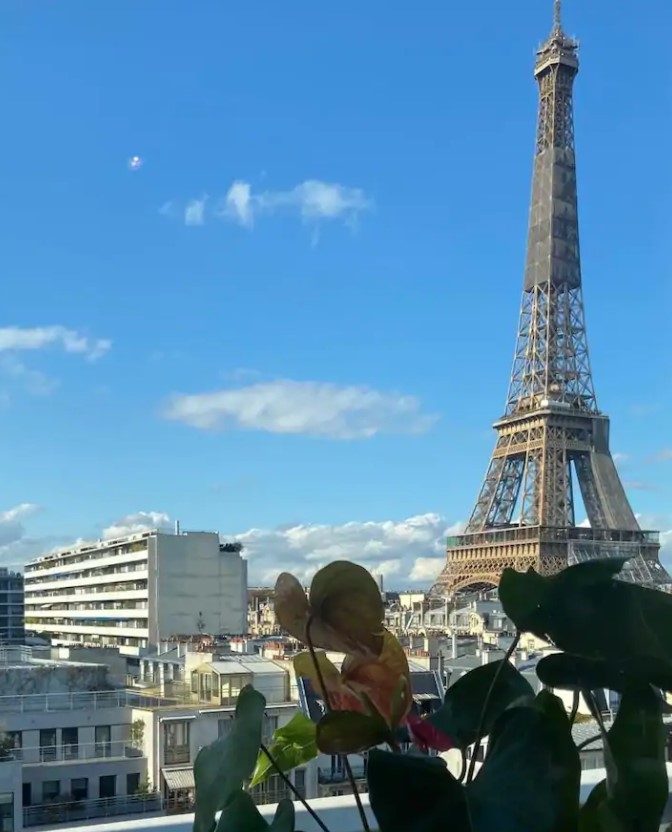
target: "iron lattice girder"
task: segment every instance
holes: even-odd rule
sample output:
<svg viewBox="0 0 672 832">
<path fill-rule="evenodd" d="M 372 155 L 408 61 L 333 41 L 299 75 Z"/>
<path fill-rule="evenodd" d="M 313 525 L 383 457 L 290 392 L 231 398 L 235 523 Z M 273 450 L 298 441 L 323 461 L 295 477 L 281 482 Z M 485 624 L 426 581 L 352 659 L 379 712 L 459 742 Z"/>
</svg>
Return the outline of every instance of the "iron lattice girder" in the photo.
<svg viewBox="0 0 672 832">
<path fill-rule="evenodd" d="M 539 86 L 539 105 L 524 284 L 515 353 L 504 417 L 496 425 L 497 443 L 465 534 L 449 542 L 447 563 L 432 592 L 441 595 L 484 584 L 496 585 L 505 566 L 525 571 L 531 565 L 547 575 L 585 558 L 631 556 L 624 578 L 655 586 L 672 582 L 658 560 L 659 542 L 651 533 L 641 531 L 626 496 L 609 449 L 609 419 L 598 411 L 590 364 L 582 294 L 573 113 L 573 85 L 578 69 L 577 43 L 562 32 L 557 7 L 553 31 L 536 55 L 535 75 Z M 573 473 L 592 529 L 576 528 Z"/>
</svg>

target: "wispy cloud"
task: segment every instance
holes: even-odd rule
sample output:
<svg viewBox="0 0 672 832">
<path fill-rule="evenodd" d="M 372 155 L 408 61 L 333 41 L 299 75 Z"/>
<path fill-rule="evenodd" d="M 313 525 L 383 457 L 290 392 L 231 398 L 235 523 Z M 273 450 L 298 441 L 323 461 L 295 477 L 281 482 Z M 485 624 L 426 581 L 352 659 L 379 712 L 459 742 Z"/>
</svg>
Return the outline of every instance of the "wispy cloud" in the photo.
<svg viewBox="0 0 672 832">
<path fill-rule="evenodd" d="M 173 524 L 170 518 L 166 513 L 153 511 L 141 511 L 121 517 L 103 529 L 102 534 L 103 539 L 107 540 L 128 535 L 156 529 L 166 531 L 172 528 Z"/>
<path fill-rule="evenodd" d="M 52 347 L 63 349 L 66 353 L 74 353 L 83 355 L 88 359 L 94 361 L 103 356 L 111 348 L 111 341 L 107 339 L 92 339 L 74 330 L 58 325 L 53 326 L 29 328 L 13 327 L 0 328 L 0 352 L 14 351 L 14 352 L 39 350 Z"/>
<path fill-rule="evenodd" d="M 111 347 L 111 340 L 93 338 L 63 326 L 54 326 L 29 328 L 15 327 L 0 328 L 0 374 L 6 382 L 18 384 L 22 390 L 32 395 L 50 395 L 58 386 L 58 381 L 40 370 L 28 366 L 20 356 L 24 353 L 32 353 L 49 349 L 60 350 L 66 353 L 81 355 L 87 360 L 93 362 L 102 357 Z M 9 397 L 7 391 L 1 392 L 4 401 Z"/>
<path fill-rule="evenodd" d="M 630 458 L 628 454 L 620 452 L 616 452 L 612 454 L 612 458 L 615 463 L 623 463 L 627 462 Z"/>
<path fill-rule="evenodd" d="M 193 199 L 187 203 L 184 214 L 184 221 L 186 226 L 200 226 L 204 224 L 205 209 L 207 200 L 207 196 L 202 197 L 197 199 Z"/>
<path fill-rule="evenodd" d="M 412 396 L 381 392 L 365 386 L 341 386 L 330 383 L 286 380 L 278 380 L 207 393 L 174 395 L 163 411 L 163 417 L 204 430 L 219 431 L 235 428 L 250 429 L 282 434 L 299 434 L 343 440 L 368 438 L 380 434 L 412 434 L 425 432 L 436 422 L 436 416 L 423 413 L 418 399 Z"/>
<path fill-rule="evenodd" d="M 672 448 L 664 448 L 652 457 L 652 461 L 657 462 L 663 462 L 672 460 Z"/>
<path fill-rule="evenodd" d="M 302 221 L 316 225 L 325 221 L 340 221 L 351 227 L 355 226 L 361 213 L 373 208 L 373 202 L 361 188 L 317 180 L 307 180 L 287 190 L 267 190 L 255 192 L 250 183 L 243 180 L 235 180 L 222 198 L 215 200 L 211 211 L 207 210 L 208 197 L 204 196 L 188 201 L 183 211 L 184 223 L 189 226 L 203 225 L 211 217 L 232 222 L 251 230 L 259 217 L 281 214 L 298 216 Z M 160 209 L 161 214 L 171 217 L 180 214 L 174 202 L 167 202 Z"/>
</svg>

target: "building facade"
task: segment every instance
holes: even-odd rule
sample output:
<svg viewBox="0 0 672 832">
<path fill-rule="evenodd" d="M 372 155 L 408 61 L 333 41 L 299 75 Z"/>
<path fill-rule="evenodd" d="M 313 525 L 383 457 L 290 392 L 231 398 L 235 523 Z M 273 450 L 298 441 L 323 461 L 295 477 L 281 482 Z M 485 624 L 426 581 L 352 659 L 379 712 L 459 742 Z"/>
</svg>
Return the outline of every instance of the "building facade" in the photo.
<svg viewBox="0 0 672 832">
<path fill-rule="evenodd" d="M 18 645 L 23 643 L 25 638 L 24 623 L 24 579 L 22 574 L 10 571 L 6 568 L 0 568 L 0 644 Z"/>
<path fill-rule="evenodd" d="M 7 647 L 0 652 L 0 711 L 2 722 L 0 738 L 0 829 L 4 832 L 70 820 L 134 813 L 141 785 L 147 781 L 147 757 L 134 740 L 131 727 L 132 711 L 126 690 L 111 689 L 107 666 L 99 664 L 58 661 L 35 658 L 28 647 Z M 147 802 L 142 809 L 149 809 L 150 795 Z M 160 801 L 155 799 L 155 809 L 160 807 Z"/>
<path fill-rule="evenodd" d="M 117 647 L 136 653 L 169 637 L 197 633 L 238 634 L 247 630 L 247 563 L 235 548 L 221 543 L 217 533 L 148 531 L 128 536 L 61 549 L 32 561 L 25 567 L 25 615 L 27 632 L 47 639 L 54 645 L 104 646 Z"/>
</svg>

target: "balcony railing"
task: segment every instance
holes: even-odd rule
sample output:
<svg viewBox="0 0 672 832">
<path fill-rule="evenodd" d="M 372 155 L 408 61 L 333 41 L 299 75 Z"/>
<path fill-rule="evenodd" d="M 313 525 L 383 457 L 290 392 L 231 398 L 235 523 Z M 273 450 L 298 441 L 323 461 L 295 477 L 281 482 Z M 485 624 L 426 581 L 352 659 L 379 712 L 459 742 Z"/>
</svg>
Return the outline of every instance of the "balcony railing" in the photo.
<svg viewBox="0 0 672 832">
<path fill-rule="evenodd" d="M 25 764 L 36 764 L 93 760 L 116 758 L 134 758 L 143 756 L 143 752 L 126 741 L 120 741 L 85 743 L 65 743 L 60 745 L 38 746 L 10 749 L 6 752 L 8 756 L 0 758 L 0 763 L 17 759 Z"/>
<path fill-rule="evenodd" d="M 128 707 L 149 708 L 174 707 L 193 703 L 193 699 L 179 691 L 175 695 L 167 683 L 167 690 L 165 695 L 146 693 L 140 690 L 129 690 L 123 689 L 108 691 L 17 695 L 0 695 L 0 715 L 11 713 L 29 713 L 62 712 L 76 710 L 97 710 Z"/>
<path fill-rule="evenodd" d="M 139 814 L 155 814 L 161 812 L 164 808 L 160 793 L 151 793 L 147 795 L 133 795 L 92 800 L 76 800 L 65 797 L 56 799 L 51 802 L 23 808 L 23 821 L 25 827 L 48 825 L 56 823 L 74 823 L 90 819 Z"/>
<path fill-rule="evenodd" d="M 348 781 L 348 776 L 344 769 L 328 769 L 320 768 L 318 772 L 318 782 L 321 784 L 334 784 L 343 783 Z M 352 766 L 352 772 L 355 780 L 361 780 L 366 778 L 366 765 Z"/>
</svg>

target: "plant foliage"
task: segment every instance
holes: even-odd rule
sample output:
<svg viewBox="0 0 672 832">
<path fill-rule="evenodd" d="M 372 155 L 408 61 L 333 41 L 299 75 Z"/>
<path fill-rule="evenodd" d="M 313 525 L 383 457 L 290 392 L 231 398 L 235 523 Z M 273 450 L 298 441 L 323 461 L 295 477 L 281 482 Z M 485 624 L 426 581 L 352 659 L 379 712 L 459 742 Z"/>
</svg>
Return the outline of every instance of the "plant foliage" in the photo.
<svg viewBox="0 0 672 832">
<path fill-rule="evenodd" d="M 232 732 L 200 752 L 195 762 L 196 806 L 194 832 L 295 832 L 294 803 L 282 800 L 270 822 L 258 810 L 248 790 L 274 773 L 285 779 L 291 770 L 309 763 L 319 752 L 345 756 L 367 751 L 369 801 L 380 832 L 606 832 L 658 832 L 668 798 L 663 714 L 668 710 L 662 691 L 672 691 L 672 596 L 617 579 L 624 561 L 613 559 L 579 564 L 552 576 L 504 570 L 499 589 L 502 606 L 519 634 L 530 631 L 558 648 L 537 663 L 537 673 L 544 690 L 537 694 L 508 658 L 473 669 L 448 688 L 443 704 L 426 719 L 414 711 L 408 660 L 398 640 L 386 630 L 379 590 L 367 571 L 349 562 L 334 562 L 317 573 L 307 594 L 295 577 L 283 572 L 276 585 L 276 612 L 283 627 L 308 647 L 293 660 L 296 674 L 306 679 L 325 704 L 325 713 L 316 723 L 301 713 L 276 730 L 268 747 L 261 744 L 261 725 L 267 702 L 249 686 L 240 693 Z M 607 774 L 580 806 L 580 757 L 563 703 L 550 689 L 571 691 L 584 699 L 600 724 Z M 606 688 L 621 695 L 615 721 L 604 725 L 593 691 Z M 432 754 L 453 747 L 464 756 L 461 777 L 452 775 L 442 758 Z M 489 737 L 484 762 L 477 767 L 474 756 L 485 737 Z M 325 651 L 346 653 L 340 667 L 332 662 Z M 363 832 L 370 828 L 359 801 Z M 324 831 L 330 832 L 321 819 L 312 818 Z"/>
</svg>

